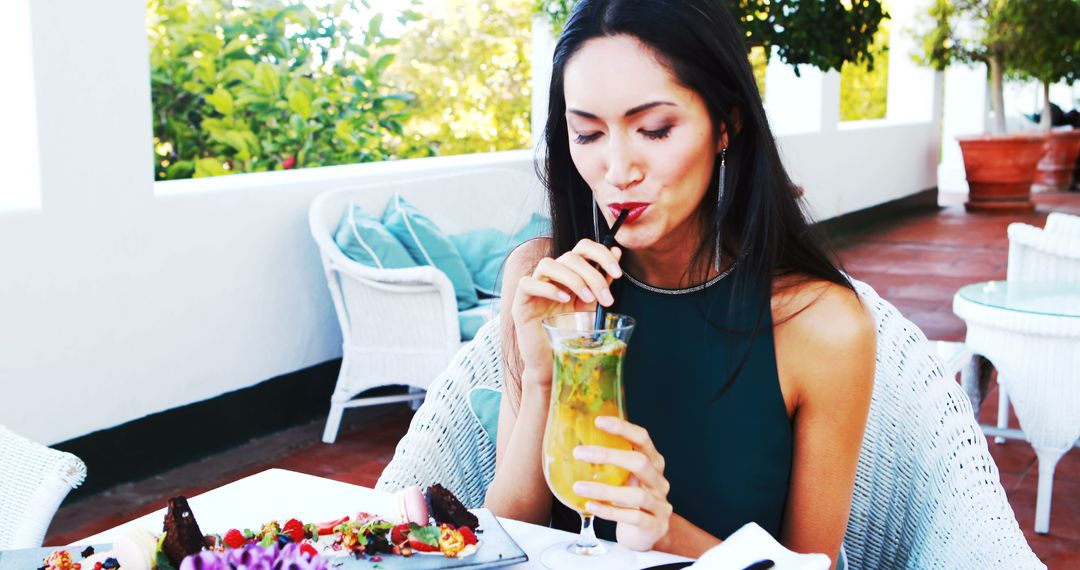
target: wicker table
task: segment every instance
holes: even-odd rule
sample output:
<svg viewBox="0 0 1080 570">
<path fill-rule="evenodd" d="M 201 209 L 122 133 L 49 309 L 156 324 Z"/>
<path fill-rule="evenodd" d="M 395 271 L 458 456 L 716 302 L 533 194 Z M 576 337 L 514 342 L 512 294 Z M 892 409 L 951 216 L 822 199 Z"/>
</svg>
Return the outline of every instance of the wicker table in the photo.
<svg viewBox="0 0 1080 570">
<path fill-rule="evenodd" d="M 992 362 L 998 371 L 1000 389 L 1005 390 L 1013 405 L 1024 436 L 1033 446 L 1039 460 L 1039 476 L 1035 528 L 1037 533 L 1048 533 L 1054 470 L 1058 462 L 1080 437 L 1080 283 L 990 281 L 964 286 L 954 296 L 953 311 L 967 323 L 966 343 L 973 353 L 982 355 Z"/>
</svg>

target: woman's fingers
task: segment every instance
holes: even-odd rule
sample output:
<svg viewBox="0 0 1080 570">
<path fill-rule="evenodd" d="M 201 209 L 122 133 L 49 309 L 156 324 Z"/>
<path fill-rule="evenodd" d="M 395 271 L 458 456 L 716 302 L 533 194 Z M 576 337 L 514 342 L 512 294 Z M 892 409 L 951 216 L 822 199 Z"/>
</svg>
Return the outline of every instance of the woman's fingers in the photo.
<svg viewBox="0 0 1080 570">
<path fill-rule="evenodd" d="M 563 263 L 546 257 L 540 261 L 533 275 L 534 278 L 555 283 L 567 291 L 588 303 L 595 301 L 593 294 L 583 277 L 574 270 Z"/>
<path fill-rule="evenodd" d="M 518 290 L 528 296 L 545 298 L 552 301 L 560 303 L 566 303 L 570 302 L 572 298 L 568 293 L 551 282 L 547 281 L 543 281 L 535 278 L 526 276 L 519 281 Z"/>
<path fill-rule="evenodd" d="M 616 486 L 586 481 L 579 481 L 574 483 L 573 489 L 574 493 L 584 498 L 598 500 L 619 507 L 641 509 L 653 514 L 662 514 L 671 508 L 665 497 L 640 486 Z"/>
<path fill-rule="evenodd" d="M 605 275 L 591 265 L 581 256 L 570 251 L 559 258 L 559 262 L 577 273 L 584 281 L 595 299 L 605 306 L 611 305 L 614 301 L 609 288 L 609 280 Z"/>
<path fill-rule="evenodd" d="M 671 513 L 669 504 L 667 514 L 657 514 L 634 508 L 627 508 L 601 503 L 594 501 L 590 501 L 585 504 L 586 511 L 596 516 L 611 521 L 630 525 L 646 531 L 650 530 L 658 538 L 667 534 Z"/>
<path fill-rule="evenodd" d="M 655 490 L 665 497 L 670 489 L 670 485 L 653 463 L 645 454 L 639 451 L 628 451 L 599 446 L 592 446 L 582 445 L 574 448 L 573 455 L 575 459 L 590 463 L 612 465 L 626 469 L 636 477 L 643 486 Z"/>
<path fill-rule="evenodd" d="M 587 260 L 597 264 L 605 272 L 614 280 L 622 276 L 622 272 L 619 262 L 621 258 L 621 250 L 616 247 L 608 248 L 601 244 L 591 240 L 583 239 L 573 248 L 572 252 Z"/>
<path fill-rule="evenodd" d="M 658 471 L 663 472 L 665 467 L 665 461 L 663 457 L 656 449 L 646 429 L 614 416 L 601 416 L 596 418 L 595 423 L 596 427 L 608 433 L 619 436 L 628 441 L 633 447 L 646 455 L 653 463 Z"/>
</svg>

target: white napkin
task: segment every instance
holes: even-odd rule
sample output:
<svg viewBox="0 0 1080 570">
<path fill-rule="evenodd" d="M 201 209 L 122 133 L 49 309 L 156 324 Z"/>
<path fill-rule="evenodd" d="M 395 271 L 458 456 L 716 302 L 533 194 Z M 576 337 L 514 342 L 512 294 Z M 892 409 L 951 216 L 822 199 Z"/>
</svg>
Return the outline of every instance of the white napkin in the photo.
<svg viewBox="0 0 1080 570">
<path fill-rule="evenodd" d="M 766 531 L 754 522 L 750 522 L 731 535 L 722 543 L 712 548 L 705 553 L 689 568 L 701 570 L 742 570 L 754 563 L 763 559 L 769 559 L 775 562 L 774 570 L 829 570 L 831 563 L 830 557 L 823 554 L 801 554 L 790 551 L 780 544 Z"/>
</svg>

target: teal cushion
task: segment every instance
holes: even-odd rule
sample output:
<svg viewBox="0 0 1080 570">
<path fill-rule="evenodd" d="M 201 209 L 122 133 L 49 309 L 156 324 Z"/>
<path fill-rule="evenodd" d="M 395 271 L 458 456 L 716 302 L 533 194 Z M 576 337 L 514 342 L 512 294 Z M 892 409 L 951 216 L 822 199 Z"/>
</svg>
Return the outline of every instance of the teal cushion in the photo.
<svg viewBox="0 0 1080 570">
<path fill-rule="evenodd" d="M 459 311 L 458 315 L 461 340 L 466 341 L 473 339 L 481 326 L 494 317 L 499 309 L 498 303 L 499 299 L 483 299 L 475 306 L 465 310 Z"/>
<path fill-rule="evenodd" d="M 458 308 L 462 310 L 475 306 L 478 299 L 471 276 L 464 261 L 452 242 L 431 220 L 419 212 L 397 193 L 389 203 L 384 213 L 382 222 L 390 232 L 402 243 L 416 263 L 423 265 L 432 265 L 447 275 L 454 287 Z"/>
<path fill-rule="evenodd" d="M 403 244 L 376 219 L 368 214 L 359 205 L 349 204 L 345 209 L 334 235 L 334 242 L 346 256 L 359 263 L 376 268 L 400 268 L 413 267 L 417 265 Z"/>
<path fill-rule="evenodd" d="M 468 395 L 468 400 L 470 409 L 494 446 L 497 441 L 497 435 L 499 411 L 501 400 L 501 390 L 481 386 L 472 388 Z"/>
<path fill-rule="evenodd" d="M 498 297 L 501 289 L 502 268 L 506 259 L 516 246 L 523 242 L 541 235 L 548 235 L 550 231 L 550 221 L 547 217 L 534 213 L 527 224 L 512 236 L 496 229 L 483 229 L 449 237 L 463 257 L 478 291 L 487 296 Z"/>
</svg>

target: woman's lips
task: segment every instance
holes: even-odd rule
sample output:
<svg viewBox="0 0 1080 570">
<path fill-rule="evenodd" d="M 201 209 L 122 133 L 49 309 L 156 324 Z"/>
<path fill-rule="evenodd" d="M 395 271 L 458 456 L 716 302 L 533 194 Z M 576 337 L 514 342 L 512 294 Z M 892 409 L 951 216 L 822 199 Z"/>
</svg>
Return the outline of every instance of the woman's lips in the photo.
<svg viewBox="0 0 1080 570">
<path fill-rule="evenodd" d="M 650 205 L 649 203 L 612 203 L 608 205 L 613 217 L 617 218 L 623 209 L 629 210 L 629 213 L 624 223 L 632 223 L 642 215 Z"/>
</svg>

